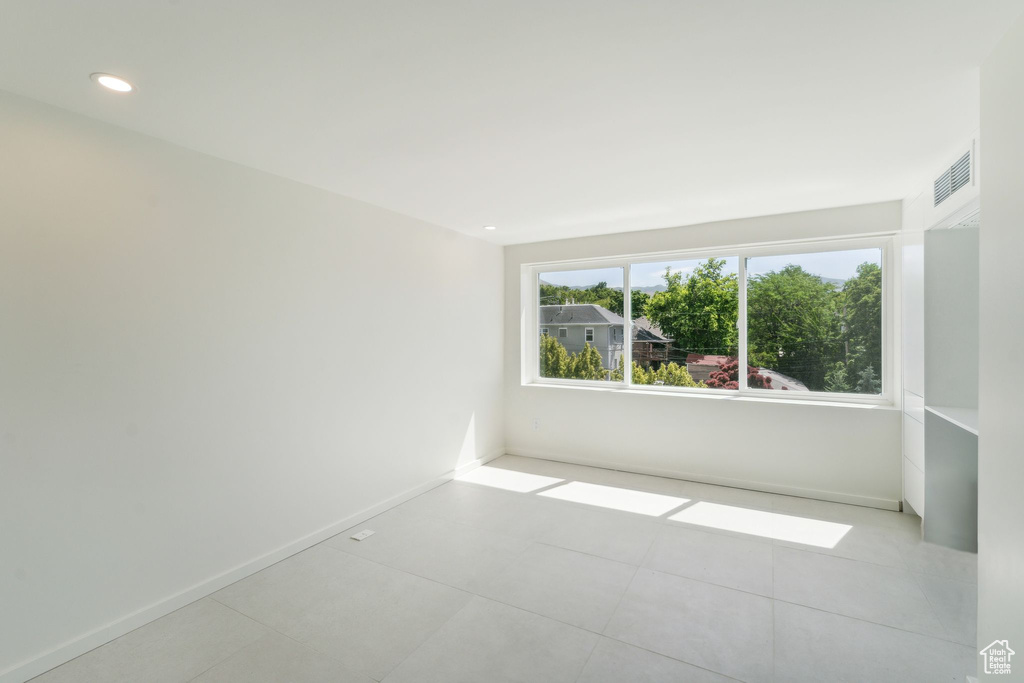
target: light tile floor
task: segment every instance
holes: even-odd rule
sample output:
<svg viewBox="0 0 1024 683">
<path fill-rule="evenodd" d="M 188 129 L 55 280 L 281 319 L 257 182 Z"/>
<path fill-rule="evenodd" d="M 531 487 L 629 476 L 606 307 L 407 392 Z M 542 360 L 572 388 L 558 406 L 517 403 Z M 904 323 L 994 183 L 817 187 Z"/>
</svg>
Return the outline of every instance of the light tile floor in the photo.
<svg viewBox="0 0 1024 683">
<path fill-rule="evenodd" d="M 920 542 L 918 517 L 878 510 L 510 456 L 504 456 L 463 479 L 440 486 L 359 526 L 377 532 L 365 541 L 352 541 L 349 530 L 86 654 L 34 680 L 38 683 L 239 682 L 467 682 L 814 681 L 928 682 L 961 681 L 975 670 L 976 556 Z"/>
</svg>

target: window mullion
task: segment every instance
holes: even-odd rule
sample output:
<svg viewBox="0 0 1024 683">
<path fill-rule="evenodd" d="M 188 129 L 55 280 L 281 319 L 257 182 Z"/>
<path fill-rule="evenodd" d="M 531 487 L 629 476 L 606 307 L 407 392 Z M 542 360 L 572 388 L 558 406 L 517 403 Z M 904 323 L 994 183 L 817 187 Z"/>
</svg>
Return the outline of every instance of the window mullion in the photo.
<svg viewBox="0 0 1024 683">
<path fill-rule="evenodd" d="M 623 331 L 623 382 L 625 387 L 630 387 L 632 383 L 632 316 L 631 305 L 630 264 L 626 262 L 623 266 L 623 316 L 624 320 Z"/>
<path fill-rule="evenodd" d="M 741 252 L 738 257 L 738 316 L 737 320 L 738 334 L 738 359 L 739 363 L 737 375 L 739 392 L 744 392 L 748 391 L 747 378 L 747 309 L 746 256 Z"/>
</svg>

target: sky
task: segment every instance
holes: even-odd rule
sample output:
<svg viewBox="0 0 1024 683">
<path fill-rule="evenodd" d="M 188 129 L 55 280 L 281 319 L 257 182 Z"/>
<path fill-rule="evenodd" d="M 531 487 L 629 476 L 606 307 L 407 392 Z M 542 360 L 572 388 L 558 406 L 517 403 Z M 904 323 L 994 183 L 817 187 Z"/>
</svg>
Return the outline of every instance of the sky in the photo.
<svg viewBox="0 0 1024 683">
<path fill-rule="evenodd" d="M 631 269 L 631 288 L 655 286 L 665 284 L 663 276 L 667 267 L 671 269 L 673 273 L 681 272 L 684 278 L 705 260 L 698 259 L 694 260 L 665 261 L 653 263 L 635 264 Z M 723 273 L 738 273 L 738 257 L 726 257 Z"/>
<path fill-rule="evenodd" d="M 779 270 L 790 264 L 800 265 L 805 270 L 825 278 L 844 280 L 854 277 L 858 265 L 865 262 L 881 264 L 881 249 L 867 249 L 791 255 L 753 257 L 748 259 L 748 275 L 758 275 Z M 622 287 L 623 280 L 621 268 L 608 268 L 541 273 L 541 280 L 548 283 L 573 287 L 589 286 L 605 280 L 609 287 Z M 663 274 L 667 266 L 674 272 L 690 273 L 703 260 L 676 260 L 632 265 L 631 270 L 631 288 L 646 287 L 664 284 Z M 724 272 L 734 273 L 738 272 L 738 258 L 727 257 Z"/>
<path fill-rule="evenodd" d="M 593 269 L 556 272 L 545 272 L 540 274 L 540 279 L 544 282 L 557 285 L 566 285 L 572 287 L 589 286 L 605 281 L 610 288 L 621 288 L 623 284 L 623 274 L 621 268 L 608 268 L 606 269 Z"/>
<path fill-rule="evenodd" d="M 855 276 L 857 266 L 865 262 L 881 265 L 881 250 L 877 248 L 856 250 L 827 252 L 786 256 L 757 257 L 748 259 L 747 269 L 749 275 L 759 275 L 779 270 L 789 264 L 800 265 L 804 270 L 826 278 L 845 280 Z"/>
</svg>

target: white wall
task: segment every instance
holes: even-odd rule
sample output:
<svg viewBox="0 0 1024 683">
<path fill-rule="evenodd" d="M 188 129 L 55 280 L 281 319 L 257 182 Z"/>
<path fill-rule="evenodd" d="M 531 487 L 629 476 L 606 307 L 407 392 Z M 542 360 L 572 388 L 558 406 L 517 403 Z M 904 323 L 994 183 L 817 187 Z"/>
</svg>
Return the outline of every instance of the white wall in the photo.
<svg viewBox="0 0 1024 683">
<path fill-rule="evenodd" d="M 365 510 L 436 480 L 460 465 L 502 452 L 501 248 L 375 207 L 0 93 L 0 680 L 22 680 L 364 518 Z M 452 339 L 451 329 L 474 330 L 467 340 Z"/>
<path fill-rule="evenodd" d="M 978 639 L 979 649 L 996 639 L 1007 639 L 1017 654 L 1013 661 L 1014 675 L 1004 680 L 1024 680 L 1024 466 L 1024 425 L 1020 387 L 1012 378 L 1016 350 L 1024 336 L 1024 280 L 1021 263 L 1024 247 L 1024 195 L 1020 189 L 1024 170 L 1024 28 L 1024 16 L 1016 21 L 983 66 L 981 76 L 981 138 L 985 148 L 985 180 L 981 190 L 982 222 L 980 237 L 980 303 L 979 470 L 979 590 Z"/>
<path fill-rule="evenodd" d="M 522 304 L 520 300 L 520 265 L 527 263 L 611 256 L 770 241 L 818 238 L 900 230 L 901 203 L 885 203 L 657 230 L 511 246 L 505 248 L 505 430 L 507 451 L 513 453 L 797 494 L 892 508 L 901 500 L 901 412 L 896 408 L 854 407 L 729 399 L 531 385 L 521 383 Z M 533 430 L 533 418 L 541 418 L 541 429 Z"/>
</svg>

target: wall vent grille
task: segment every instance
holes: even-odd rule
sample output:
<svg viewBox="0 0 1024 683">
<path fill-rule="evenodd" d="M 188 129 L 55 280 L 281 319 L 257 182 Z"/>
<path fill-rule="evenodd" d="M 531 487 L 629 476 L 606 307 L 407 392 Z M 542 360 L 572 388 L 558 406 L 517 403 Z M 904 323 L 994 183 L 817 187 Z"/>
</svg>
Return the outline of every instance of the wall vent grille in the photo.
<svg viewBox="0 0 1024 683">
<path fill-rule="evenodd" d="M 955 192 L 969 183 L 971 178 L 971 155 L 968 150 L 963 156 L 934 181 L 934 206 L 937 206 L 947 199 Z"/>
</svg>

